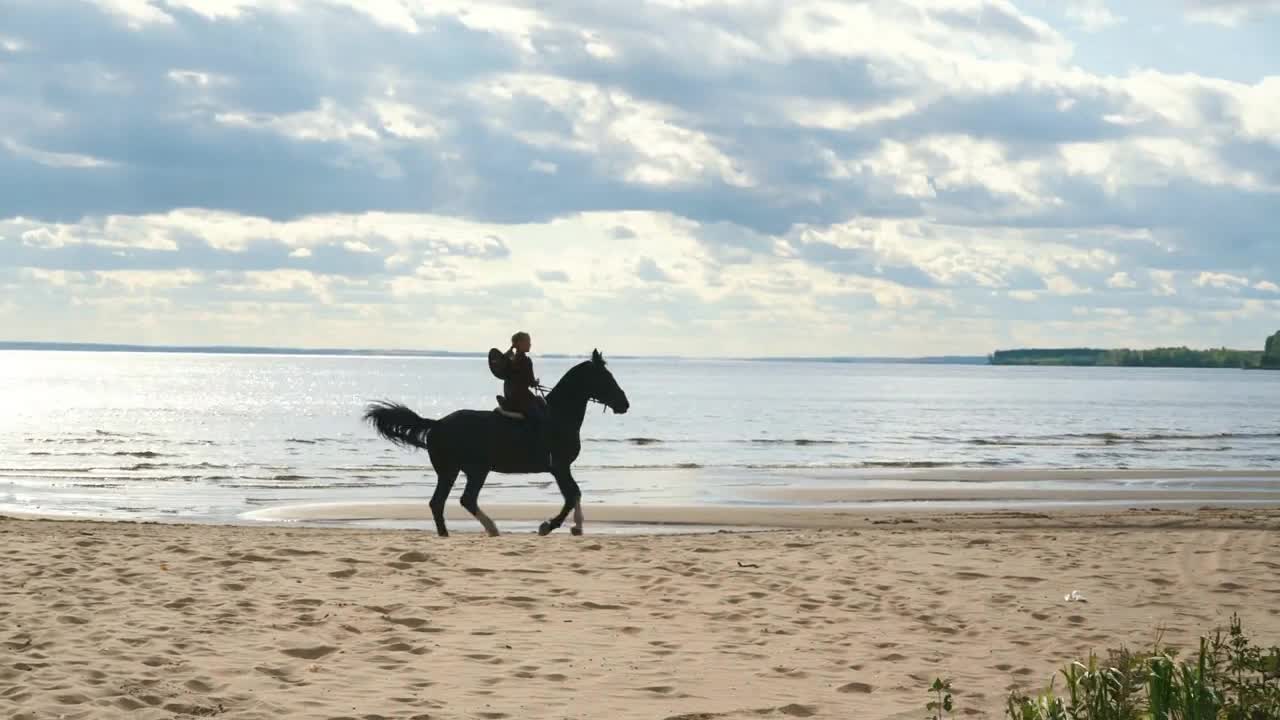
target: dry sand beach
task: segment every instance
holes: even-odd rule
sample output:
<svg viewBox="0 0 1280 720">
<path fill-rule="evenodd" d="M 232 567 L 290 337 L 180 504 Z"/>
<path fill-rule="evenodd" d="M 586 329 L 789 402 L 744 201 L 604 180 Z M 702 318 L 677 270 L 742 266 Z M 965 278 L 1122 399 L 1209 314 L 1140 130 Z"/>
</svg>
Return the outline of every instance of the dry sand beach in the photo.
<svg viewBox="0 0 1280 720">
<path fill-rule="evenodd" d="M 923 718 L 926 688 L 936 675 L 953 678 L 960 716 L 1000 717 L 1009 687 L 1040 687 L 1061 664 L 1096 648 L 1148 645 L 1163 627 L 1167 642 L 1185 645 L 1238 611 L 1250 633 L 1269 643 L 1280 637 L 1280 561 L 1274 556 L 1280 511 L 1228 509 L 1142 510 L 1101 513 L 823 513 L 819 528 L 658 536 L 456 535 L 445 540 L 417 530 L 331 529 L 0 519 L 0 714 L 7 718 L 786 718 Z M 1063 600 L 1074 589 L 1086 595 L 1084 603 Z"/>
</svg>

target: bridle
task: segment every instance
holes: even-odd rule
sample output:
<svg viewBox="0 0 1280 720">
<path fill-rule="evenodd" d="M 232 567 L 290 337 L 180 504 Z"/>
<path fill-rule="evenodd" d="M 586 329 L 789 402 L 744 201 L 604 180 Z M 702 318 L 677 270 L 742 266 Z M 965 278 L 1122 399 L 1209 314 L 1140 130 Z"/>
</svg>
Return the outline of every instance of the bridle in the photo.
<svg viewBox="0 0 1280 720">
<path fill-rule="evenodd" d="M 602 406 L 602 414 L 610 409 L 608 403 L 593 396 L 588 396 L 587 401 L 590 403 L 595 403 Z M 551 388 L 539 384 L 534 386 L 541 398 L 545 401 L 547 400 L 545 393 L 550 392 Z"/>
</svg>

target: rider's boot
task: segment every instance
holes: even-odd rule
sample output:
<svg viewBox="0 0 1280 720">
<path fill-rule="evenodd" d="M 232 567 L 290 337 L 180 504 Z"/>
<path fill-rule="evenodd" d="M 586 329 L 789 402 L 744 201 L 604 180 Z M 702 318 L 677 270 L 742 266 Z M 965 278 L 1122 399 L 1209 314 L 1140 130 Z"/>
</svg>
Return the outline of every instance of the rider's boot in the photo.
<svg viewBox="0 0 1280 720">
<path fill-rule="evenodd" d="M 542 462 L 546 462 L 549 469 L 551 466 L 551 444 L 552 432 L 551 423 L 548 416 L 544 415 L 538 419 L 535 431 L 536 435 L 535 439 L 537 452 L 537 458 Z"/>
</svg>

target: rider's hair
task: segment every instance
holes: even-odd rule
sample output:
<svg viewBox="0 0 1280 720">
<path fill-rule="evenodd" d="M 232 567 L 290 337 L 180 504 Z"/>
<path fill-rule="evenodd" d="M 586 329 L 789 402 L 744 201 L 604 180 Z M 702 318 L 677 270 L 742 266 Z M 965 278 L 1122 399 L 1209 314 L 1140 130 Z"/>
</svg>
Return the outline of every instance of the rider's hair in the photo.
<svg viewBox="0 0 1280 720">
<path fill-rule="evenodd" d="M 515 346 L 522 340 L 529 338 L 528 332 L 521 331 L 514 334 L 511 339 L 511 348 L 515 349 Z"/>
</svg>

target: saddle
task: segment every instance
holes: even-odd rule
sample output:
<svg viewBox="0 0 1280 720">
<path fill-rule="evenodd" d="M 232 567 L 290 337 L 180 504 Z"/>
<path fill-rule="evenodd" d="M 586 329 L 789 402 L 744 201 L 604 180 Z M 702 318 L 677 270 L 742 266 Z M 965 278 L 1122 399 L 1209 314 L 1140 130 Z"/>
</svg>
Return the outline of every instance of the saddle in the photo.
<svg viewBox="0 0 1280 720">
<path fill-rule="evenodd" d="M 525 420 L 526 416 L 522 413 L 510 410 L 506 408 L 506 398 L 502 395 L 496 395 L 497 407 L 495 407 L 494 412 L 509 418 L 517 420 Z"/>
</svg>

